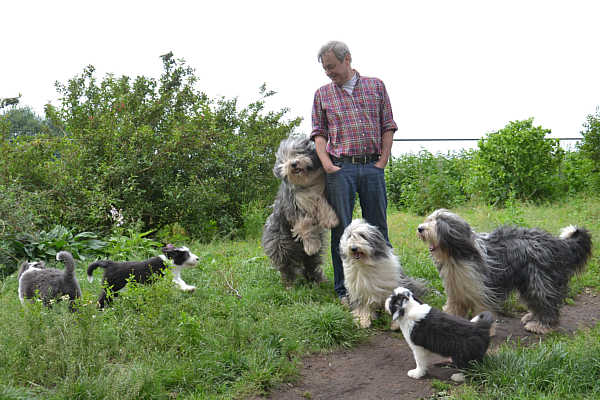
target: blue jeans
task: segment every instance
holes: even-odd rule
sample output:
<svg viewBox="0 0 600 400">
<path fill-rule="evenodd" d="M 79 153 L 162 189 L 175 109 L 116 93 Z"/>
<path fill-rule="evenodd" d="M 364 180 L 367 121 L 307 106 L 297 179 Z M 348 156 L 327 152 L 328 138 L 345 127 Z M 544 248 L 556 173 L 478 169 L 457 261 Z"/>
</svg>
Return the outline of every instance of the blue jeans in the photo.
<svg viewBox="0 0 600 400">
<path fill-rule="evenodd" d="M 329 202 L 340 220 L 340 224 L 331 231 L 331 248 L 334 277 L 334 288 L 338 296 L 346 295 L 343 266 L 339 250 L 340 239 L 345 229 L 351 222 L 356 196 L 358 192 L 363 217 L 367 222 L 378 227 L 389 244 L 388 232 L 386 216 L 387 206 L 386 188 L 384 170 L 374 166 L 374 162 L 366 164 L 356 164 L 335 161 L 334 164 L 342 169 L 331 174 L 327 174 L 327 197 Z"/>
</svg>

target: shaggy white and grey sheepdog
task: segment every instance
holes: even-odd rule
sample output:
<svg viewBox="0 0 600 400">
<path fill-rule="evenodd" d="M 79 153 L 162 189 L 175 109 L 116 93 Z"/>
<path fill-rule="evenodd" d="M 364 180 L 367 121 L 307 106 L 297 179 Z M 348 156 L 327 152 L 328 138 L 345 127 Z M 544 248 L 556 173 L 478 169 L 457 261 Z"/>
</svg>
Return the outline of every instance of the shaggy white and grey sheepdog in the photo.
<svg viewBox="0 0 600 400">
<path fill-rule="evenodd" d="M 103 289 L 97 301 L 101 309 L 112 301 L 112 297 L 118 297 L 118 291 L 125 287 L 130 276 L 137 282 L 143 284 L 151 282 L 153 275 L 164 275 L 164 271 L 168 267 L 167 263 L 167 259 L 171 259 L 174 265 L 173 274 L 173 282 L 183 291 L 194 291 L 197 287 L 186 284 L 181 277 L 181 272 L 183 268 L 192 267 L 196 265 L 199 258 L 186 247 L 175 247 L 172 245 L 167 245 L 161 249 L 164 254 L 142 261 L 132 261 L 120 262 L 108 260 L 103 260 L 94 262 L 88 266 L 87 273 L 88 282 L 93 282 L 93 273 L 95 269 L 99 267 L 104 269 L 103 280 Z M 113 296 L 108 296 L 106 290 L 107 286 L 111 291 Z"/>
<path fill-rule="evenodd" d="M 273 211 L 267 219 L 263 230 L 262 245 L 266 254 L 271 260 L 274 267 L 279 270 L 285 287 L 290 287 L 299 276 L 303 276 L 309 281 L 320 282 L 325 280 L 321 267 L 321 254 L 324 247 L 324 231 L 336 226 L 339 222 L 335 213 L 327 201 L 325 194 L 325 174 L 315 150 L 314 143 L 306 137 L 292 136 L 281 142 L 276 154 L 276 161 L 273 170 L 274 174 L 281 182 L 273 207 Z"/>
<path fill-rule="evenodd" d="M 502 226 L 490 233 L 476 233 L 463 218 L 445 209 L 439 209 L 432 213 L 417 229 L 418 236 L 429 245 L 429 249 L 443 282 L 447 297 L 444 311 L 460 316 L 466 317 L 470 311 L 476 314 L 484 310 L 499 311 L 511 292 L 517 290 L 528 311 L 521 320 L 526 330 L 544 335 L 558 325 L 560 310 L 568 293 L 568 284 L 573 275 L 584 271 L 586 263 L 591 255 L 592 243 L 591 236 L 587 230 L 572 226 L 564 228 L 558 238 L 540 229 L 509 226 Z"/>
<path fill-rule="evenodd" d="M 401 330 L 405 339 L 412 351 L 416 364 L 416 368 L 408 371 L 408 376 L 415 379 L 419 379 L 426 375 L 428 368 L 434 360 L 433 356 L 438 355 L 451 358 L 453 365 L 460 369 L 467 368 L 470 362 L 482 360 L 490 343 L 490 335 L 494 327 L 493 315 L 488 311 L 481 313 L 470 321 L 466 319 L 448 314 L 434 308 L 418 300 L 408 288 L 399 287 L 386 299 L 385 308 L 392 317 L 393 321 Z M 464 381 L 464 376 L 461 372 L 451 375 L 452 380 L 458 382 Z"/>
<path fill-rule="evenodd" d="M 65 251 L 61 251 L 56 254 L 56 260 L 64 262 L 65 266 L 64 270 L 46 267 L 44 261 L 28 262 L 22 263 L 17 275 L 19 284 L 18 289 L 18 295 L 22 304 L 26 298 L 34 298 L 37 294 L 46 306 L 50 306 L 53 300 L 59 300 L 65 296 L 68 296 L 70 302 L 69 307 L 72 312 L 74 309 L 74 301 L 81 296 L 81 290 L 74 273 L 75 263 L 71 253 Z"/>
<path fill-rule="evenodd" d="M 403 271 L 399 260 L 378 228 L 362 219 L 357 219 L 347 226 L 340 240 L 340 253 L 343 263 L 345 284 L 353 314 L 360 326 L 365 328 L 370 326 L 374 315 L 378 308 L 382 308 L 386 299 L 396 287 L 403 286 L 408 287 L 420 296 L 428 292 L 424 281 L 406 276 Z"/>
</svg>

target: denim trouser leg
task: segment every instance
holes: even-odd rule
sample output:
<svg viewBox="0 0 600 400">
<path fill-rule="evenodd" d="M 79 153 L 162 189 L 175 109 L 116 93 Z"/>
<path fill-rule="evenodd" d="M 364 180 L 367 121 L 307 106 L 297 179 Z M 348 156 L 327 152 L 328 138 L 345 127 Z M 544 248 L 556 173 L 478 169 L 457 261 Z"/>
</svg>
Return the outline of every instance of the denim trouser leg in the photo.
<svg viewBox="0 0 600 400">
<path fill-rule="evenodd" d="M 346 295 L 346 289 L 344 285 L 344 276 L 343 265 L 339 251 L 339 242 L 345 228 L 351 223 L 356 193 L 359 195 L 364 220 L 379 227 L 388 239 L 386 216 L 387 203 L 385 186 L 384 171 L 375 167 L 371 164 L 364 165 L 360 164 L 343 163 L 338 165 L 343 168 L 332 174 L 327 174 L 327 192 L 328 200 L 336 213 L 341 223 L 331 231 L 331 248 L 334 277 L 334 288 L 338 296 Z"/>
<path fill-rule="evenodd" d="M 391 247 L 388 236 L 387 217 L 387 202 L 385 178 L 384 170 L 370 164 L 363 167 L 360 173 L 358 190 L 362 212 L 362 217 L 370 224 L 378 227 Z"/>
</svg>

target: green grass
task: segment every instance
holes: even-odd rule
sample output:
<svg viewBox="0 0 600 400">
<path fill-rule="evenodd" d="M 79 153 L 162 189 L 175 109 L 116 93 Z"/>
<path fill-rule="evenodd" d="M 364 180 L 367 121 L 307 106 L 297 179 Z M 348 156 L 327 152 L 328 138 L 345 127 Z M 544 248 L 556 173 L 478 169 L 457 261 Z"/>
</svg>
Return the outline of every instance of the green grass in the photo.
<svg viewBox="0 0 600 400">
<path fill-rule="evenodd" d="M 387 320 L 377 321 L 373 329 L 365 331 L 356 328 L 349 313 L 337 303 L 333 289 L 331 263 L 327 254 L 324 268 L 331 281 L 320 285 L 300 283 L 288 291 L 282 287 L 278 273 L 270 267 L 257 239 L 206 245 L 187 243 L 200 258 L 199 268 L 183 271 L 185 281 L 198 287 L 194 294 L 180 292 L 165 278 L 150 286 L 132 286 L 105 311 L 100 311 L 93 305 L 100 290 L 99 271 L 92 285 L 85 278 L 85 264 L 77 264 L 77 275 L 84 294 L 77 313 L 69 313 L 65 303 L 46 310 L 39 302 L 22 307 L 18 300 L 16 275 L 11 275 L 0 284 L 0 399 L 230 399 L 265 393 L 278 384 L 297 379 L 299 359 L 310 353 L 355 346 L 376 330 L 387 330 Z M 543 344 L 525 349 L 506 346 L 469 374 L 470 383 L 450 390 L 455 398 L 551 398 L 553 390 L 559 390 L 560 398 L 594 398 L 598 393 L 597 379 L 600 374 L 600 332 L 596 329 L 578 335 L 572 339 L 556 335 Z M 463 216 L 479 231 L 489 230 L 501 223 L 517 222 L 540 227 L 554 233 L 572 223 L 586 226 L 595 237 L 600 237 L 600 199 L 577 198 L 565 203 L 540 206 L 517 204 L 503 210 L 474 205 L 453 209 Z M 444 301 L 442 285 L 425 246 L 416 238 L 415 229 L 424 217 L 392 211 L 389 216 L 390 238 L 407 274 L 426 278 L 441 293 L 430 295 L 427 301 L 439 307 Z M 575 294 L 585 287 L 600 288 L 599 257 L 594 256 L 583 275 L 573 279 L 571 293 Z"/>
</svg>

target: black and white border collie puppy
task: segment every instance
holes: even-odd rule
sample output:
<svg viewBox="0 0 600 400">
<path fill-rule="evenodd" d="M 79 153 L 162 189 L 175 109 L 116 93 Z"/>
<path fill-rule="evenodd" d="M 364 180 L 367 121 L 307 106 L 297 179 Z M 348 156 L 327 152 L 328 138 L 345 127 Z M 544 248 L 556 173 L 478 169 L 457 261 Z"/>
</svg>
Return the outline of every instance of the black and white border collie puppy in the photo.
<svg viewBox="0 0 600 400">
<path fill-rule="evenodd" d="M 182 291 L 194 291 L 197 287 L 186 284 L 181 277 L 181 270 L 186 267 L 194 267 L 200 259 L 186 247 L 175 247 L 171 245 L 161 248 L 164 254 L 142 261 L 133 261 L 119 262 L 108 260 L 97 261 L 89 265 L 87 272 L 88 281 L 93 282 L 93 272 L 96 268 L 100 267 L 104 269 L 103 282 L 103 289 L 98 299 L 98 303 L 101 308 L 105 307 L 111 300 L 107 297 L 105 287 L 110 287 L 114 298 L 118 296 L 117 292 L 125 287 L 127 283 L 127 279 L 132 275 L 134 281 L 144 284 L 149 282 L 153 274 L 163 275 L 165 267 L 167 269 L 167 259 L 172 259 L 174 266 L 173 273 L 173 281 Z"/>
<path fill-rule="evenodd" d="M 435 355 L 452 358 L 453 365 L 460 369 L 466 368 L 471 361 L 481 361 L 487 350 L 490 342 L 490 336 L 494 327 L 494 319 L 490 312 L 484 311 L 470 321 L 466 319 L 448 314 L 423 303 L 414 297 L 411 291 L 403 287 L 398 287 L 386 301 L 385 306 L 386 311 L 392 316 L 392 329 L 400 328 L 406 341 L 411 349 L 416 362 L 416 368 L 408 371 L 407 375 L 412 378 L 419 379 L 426 375 L 428 368 L 431 364 Z M 464 382 L 464 376 L 461 372 L 451 375 L 452 380 L 456 382 Z"/>
</svg>

